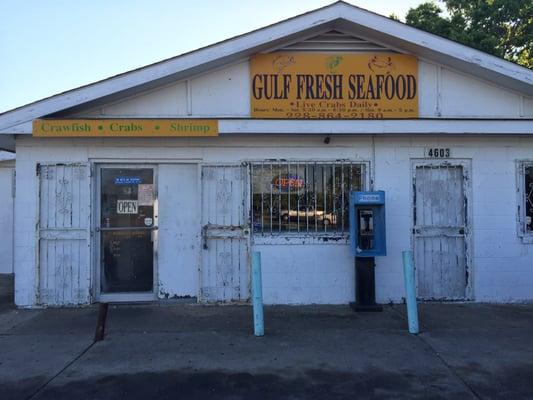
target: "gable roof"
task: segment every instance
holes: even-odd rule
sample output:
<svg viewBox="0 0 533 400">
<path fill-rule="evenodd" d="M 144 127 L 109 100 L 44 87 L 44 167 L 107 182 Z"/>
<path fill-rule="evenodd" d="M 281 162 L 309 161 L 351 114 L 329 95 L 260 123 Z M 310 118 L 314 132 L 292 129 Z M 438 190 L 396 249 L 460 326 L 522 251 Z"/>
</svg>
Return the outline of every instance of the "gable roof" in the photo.
<svg viewBox="0 0 533 400">
<path fill-rule="evenodd" d="M 342 1 L 338 2 L 239 36 L 184 54 L 49 97 L 0 114 L 0 133 L 26 133 L 15 127 L 41 117 L 92 106 L 100 102 L 106 102 L 129 96 L 233 62 L 247 58 L 256 53 L 271 51 L 296 42 L 333 30 L 369 39 L 375 43 L 433 61 L 499 84 L 529 96 L 533 96 L 533 71 L 502 59 L 407 25 Z"/>
</svg>

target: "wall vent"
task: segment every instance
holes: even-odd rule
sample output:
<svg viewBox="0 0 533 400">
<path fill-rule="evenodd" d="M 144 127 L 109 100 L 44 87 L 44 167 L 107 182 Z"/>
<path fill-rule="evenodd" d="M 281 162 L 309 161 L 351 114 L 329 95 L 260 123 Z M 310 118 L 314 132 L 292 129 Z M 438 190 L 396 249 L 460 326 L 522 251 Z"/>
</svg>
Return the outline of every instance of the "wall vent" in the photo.
<svg viewBox="0 0 533 400">
<path fill-rule="evenodd" d="M 276 49 L 276 51 L 288 51 L 325 52 L 329 51 L 340 52 L 396 52 L 391 49 L 371 42 L 367 40 L 333 30 L 305 40 L 295 43 Z"/>
</svg>

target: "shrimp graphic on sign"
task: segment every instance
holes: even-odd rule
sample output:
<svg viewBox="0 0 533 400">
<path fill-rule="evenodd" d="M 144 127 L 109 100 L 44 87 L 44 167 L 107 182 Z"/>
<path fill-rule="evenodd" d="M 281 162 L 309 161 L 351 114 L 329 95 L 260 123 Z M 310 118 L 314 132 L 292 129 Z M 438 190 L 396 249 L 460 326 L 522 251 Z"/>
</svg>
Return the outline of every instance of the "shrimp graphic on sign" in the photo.
<svg viewBox="0 0 533 400">
<path fill-rule="evenodd" d="M 326 63 L 326 67 L 330 73 L 335 73 L 337 72 L 337 68 L 341 63 L 344 57 L 340 56 L 332 56 L 327 59 Z"/>
</svg>

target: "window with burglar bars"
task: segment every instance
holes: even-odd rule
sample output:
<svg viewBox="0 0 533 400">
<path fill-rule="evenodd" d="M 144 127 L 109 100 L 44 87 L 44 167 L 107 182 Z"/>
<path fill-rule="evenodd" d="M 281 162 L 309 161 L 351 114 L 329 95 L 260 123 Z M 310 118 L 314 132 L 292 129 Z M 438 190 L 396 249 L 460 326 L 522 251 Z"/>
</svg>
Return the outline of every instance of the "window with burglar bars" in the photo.
<svg viewBox="0 0 533 400">
<path fill-rule="evenodd" d="M 349 192 L 353 190 L 363 190 L 364 182 L 364 164 L 349 162 L 303 162 L 271 161 L 251 164 L 252 208 L 252 221 L 254 233 L 259 234 L 301 233 L 341 233 L 349 231 L 349 217 L 348 212 Z"/>
<path fill-rule="evenodd" d="M 521 184 L 523 188 L 523 202 L 522 206 L 524 210 L 524 214 L 525 220 L 523 224 L 524 233 L 529 235 L 533 234 L 533 226 L 532 222 L 533 214 L 533 163 L 522 163 L 522 168 L 523 175 Z"/>
</svg>

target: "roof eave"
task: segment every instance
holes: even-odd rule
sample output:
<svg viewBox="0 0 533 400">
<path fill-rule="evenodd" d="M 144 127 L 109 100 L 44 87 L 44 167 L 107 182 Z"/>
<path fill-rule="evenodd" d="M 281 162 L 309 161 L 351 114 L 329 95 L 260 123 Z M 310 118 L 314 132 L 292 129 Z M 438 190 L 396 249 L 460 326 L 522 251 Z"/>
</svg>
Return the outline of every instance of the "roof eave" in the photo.
<svg viewBox="0 0 533 400">
<path fill-rule="evenodd" d="M 246 58 L 253 54 L 265 51 L 300 37 L 322 32 L 327 28 L 338 29 L 372 37 L 377 41 L 388 42 L 405 51 L 472 74 L 510 88 L 533 98 L 533 71 L 496 57 L 415 28 L 343 2 L 338 2 L 331 5 L 219 43 L 167 60 L 76 89 L 47 98 L 0 115 L 0 133 L 14 126 L 23 124 L 36 118 L 59 113 L 89 107 L 103 101 L 112 101 L 118 98 L 131 95 L 174 81 L 204 72 L 210 69 Z"/>
<path fill-rule="evenodd" d="M 519 65 L 450 40 L 371 13 L 367 12 L 364 17 L 357 13 L 353 13 L 352 18 L 342 20 L 337 23 L 338 28 L 346 32 L 356 30 L 361 34 L 371 37 L 378 41 L 389 43 L 407 52 L 462 71 L 471 73 L 478 77 L 492 81 L 496 80 L 501 85 L 529 96 L 533 96 L 533 71 Z"/>
</svg>

